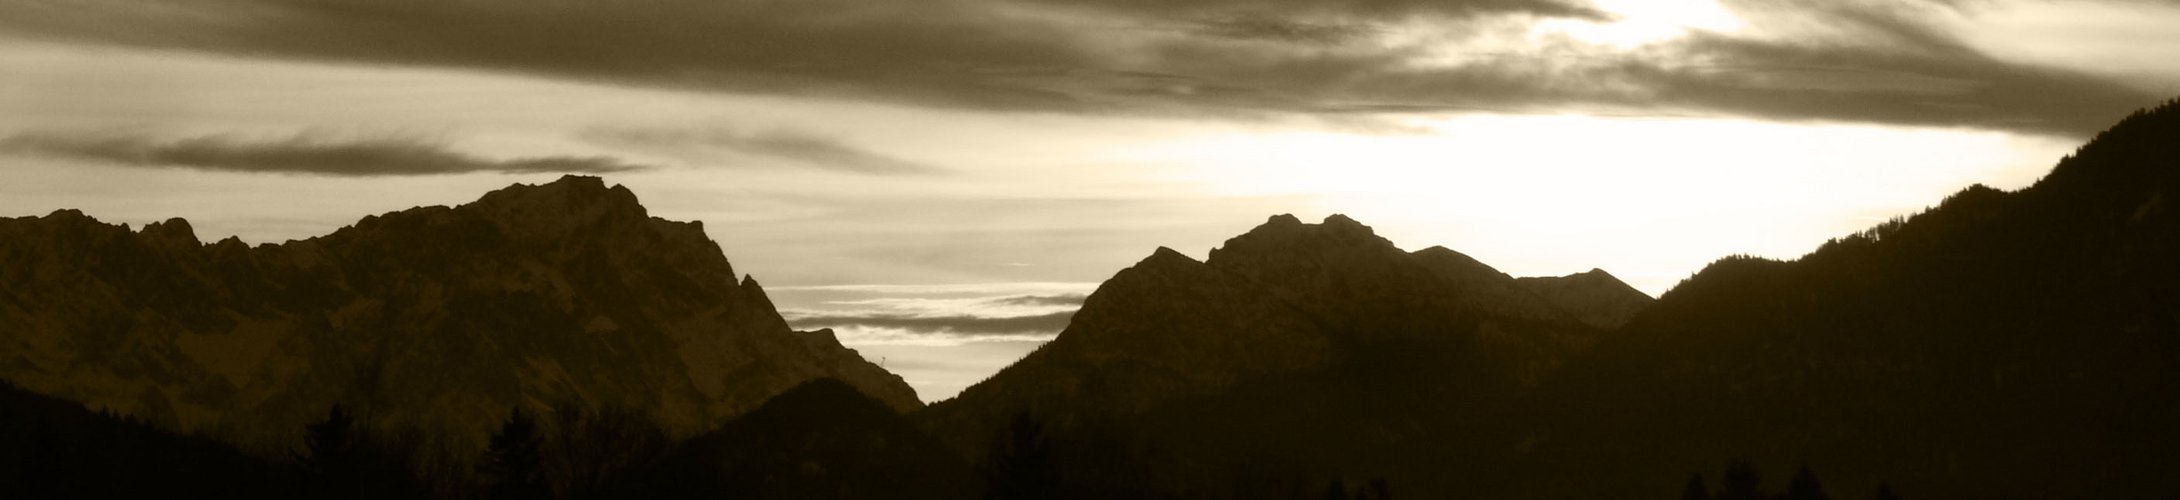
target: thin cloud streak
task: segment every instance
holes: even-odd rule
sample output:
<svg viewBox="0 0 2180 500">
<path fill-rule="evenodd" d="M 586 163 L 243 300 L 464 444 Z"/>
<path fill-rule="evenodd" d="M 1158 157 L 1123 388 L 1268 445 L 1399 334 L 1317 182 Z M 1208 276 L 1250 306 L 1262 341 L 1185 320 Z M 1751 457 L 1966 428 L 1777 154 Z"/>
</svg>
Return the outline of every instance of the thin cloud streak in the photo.
<svg viewBox="0 0 2180 500">
<path fill-rule="evenodd" d="M 206 171 L 291 174 L 351 177 L 441 175 L 480 172 L 523 174 L 544 173 L 576 173 L 599 174 L 628 172 L 653 168 L 608 157 L 555 156 L 492 160 L 458 152 L 437 144 L 405 139 L 332 140 L 302 133 L 285 139 L 263 140 L 224 135 L 205 135 L 167 140 L 142 134 L 106 131 L 25 131 L 0 140 L 0 153 L 28 156 L 99 162 L 131 167 L 188 169 Z"/>
<path fill-rule="evenodd" d="M 883 175 L 923 175 L 943 173 L 947 169 L 866 150 L 831 138 L 803 132 L 787 130 L 746 133 L 720 128 L 696 130 L 614 128 L 589 130 L 582 134 L 584 139 L 602 145 L 668 154 L 690 159 L 704 159 L 718 152 L 725 152 L 782 159 L 817 168 L 852 173 Z"/>
<path fill-rule="evenodd" d="M 471 68 L 621 84 L 756 94 L 830 97 L 982 110 L 1226 116 L 1339 115 L 1473 110 L 1734 115 L 1787 121 L 1824 120 L 1931 126 L 1964 126 L 2082 137 L 2160 96 L 2101 76 L 2009 61 L 1973 50 L 1932 19 L 1975 12 L 1950 2 L 1861 3 L 1743 0 L 1726 3 L 1748 22 L 1743 34 L 1696 31 L 1693 35 L 1621 51 L 1548 36 L 1506 46 L 1505 33 L 1521 33 L 1542 18 L 1611 23 L 1611 16 L 1574 3 L 1533 0 L 1438 2 L 1407 0 L 1296 3 L 1273 0 L 1022 2 L 939 0 L 924 2 L 662 0 L 638 4 L 575 2 L 550 6 L 503 0 L 452 3 L 418 0 L 325 3 L 294 0 L 219 0 L 155 6 L 116 0 L 85 0 L 60 4 L 0 3 L 0 30 L 26 37 L 287 58 Z M 740 150 L 884 171 L 901 170 L 902 164 L 804 137 L 744 137 Z M 1440 59 L 1476 52 L 1509 54 L 1501 57 Z"/>
<path fill-rule="evenodd" d="M 1066 327 L 1075 311 L 1066 311 L 1032 316 L 988 317 L 968 315 L 942 316 L 926 316 L 898 313 L 817 315 L 790 317 L 789 321 L 801 329 L 830 328 L 866 328 L 906 330 L 926 335 L 977 336 L 1009 334 L 1055 334 Z"/>
</svg>

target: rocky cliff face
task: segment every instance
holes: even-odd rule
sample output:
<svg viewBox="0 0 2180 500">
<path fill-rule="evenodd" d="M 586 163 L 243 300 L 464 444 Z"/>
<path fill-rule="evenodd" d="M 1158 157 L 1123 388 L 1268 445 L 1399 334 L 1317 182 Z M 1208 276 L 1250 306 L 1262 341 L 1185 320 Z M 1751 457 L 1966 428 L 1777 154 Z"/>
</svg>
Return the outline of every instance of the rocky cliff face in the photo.
<svg viewBox="0 0 2180 500">
<path fill-rule="evenodd" d="M 1057 339 L 958 397 L 929 408 L 918 417 L 971 453 L 1014 413 L 1030 413 L 1064 428 L 1079 422 L 1130 422 L 1190 435 L 1190 440 L 1264 423 L 1261 433 L 1231 432 L 1233 440 L 1291 444 L 1293 449 L 1322 449 L 1298 443 L 1294 429 L 1356 429 L 1360 408 L 1325 409 L 1312 397 L 1343 398 L 1363 394 L 1383 395 L 1383 401 L 1414 400 L 1417 408 L 1447 409 L 1471 397 L 1524 391 L 1606 332 L 1592 318 L 1621 318 L 1625 311 L 1591 311 L 1591 304 L 1647 303 L 1648 297 L 1619 284 L 1629 294 L 1588 301 L 1527 284 L 1442 246 L 1406 253 L 1351 218 L 1335 215 L 1313 225 L 1283 214 L 1215 249 L 1202 263 L 1164 247 L 1100 285 Z M 1430 411 L 1384 413 L 1402 418 L 1446 415 Z M 1206 449 L 1236 444 L 1205 437 Z M 1222 422 L 1195 421 L 1200 415 L 1226 415 Z M 1589 279 L 1618 283 L 1600 271 Z M 1271 420 L 1308 414 L 1293 422 Z M 1569 288 L 1611 290 L 1601 286 Z"/>
<path fill-rule="evenodd" d="M 0 376 L 23 387 L 138 416 L 179 429 L 211 432 L 244 442 L 286 442 L 334 403 L 344 404 L 379 422 L 481 437 L 514 405 L 575 401 L 643 409 L 672 431 L 697 432 L 756 406 L 771 396 L 812 378 L 837 377 L 900 411 L 921 406 L 910 387 L 824 334 L 791 332 L 754 278 L 739 277 L 699 225 L 649 217 L 630 190 L 594 178 L 570 176 L 545 185 L 514 185 L 458 207 L 424 207 L 371 217 L 323 237 L 250 247 L 234 239 L 202 244 L 185 221 L 176 218 L 135 231 L 65 210 L 42 217 L 0 219 Z"/>
</svg>

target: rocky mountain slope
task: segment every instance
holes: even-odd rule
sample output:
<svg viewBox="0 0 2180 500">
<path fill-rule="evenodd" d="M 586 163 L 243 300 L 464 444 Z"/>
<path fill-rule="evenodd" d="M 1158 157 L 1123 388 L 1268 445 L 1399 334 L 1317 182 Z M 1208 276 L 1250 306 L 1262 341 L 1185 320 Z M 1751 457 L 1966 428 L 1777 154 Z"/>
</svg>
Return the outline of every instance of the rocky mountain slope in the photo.
<svg viewBox="0 0 2180 500">
<path fill-rule="evenodd" d="M 186 221 L 173 219 L 134 231 L 67 210 L 40 217 L 0 219 L 0 376 L 24 388 L 151 420 L 169 428 L 203 431 L 250 443 L 286 443 L 338 403 L 382 425 L 413 426 L 479 440 L 512 406 L 567 402 L 641 409 L 675 432 L 700 432 L 813 377 L 840 378 L 900 411 L 921 406 L 910 387 L 826 335 L 792 332 L 754 279 L 739 277 L 699 225 L 649 217 L 630 190 L 590 177 L 569 176 L 548 184 L 510 186 L 458 207 L 423 207 L 371 217 L 323 237 L 252 247 L 233 239 L 200 243 Z"/>
<path fill-rule="evenodd" d="M 1299 466 L 1369 462 L 1361 448 L 1329 442 L 1428 442 L 1447 437 L 1430 421 L 1476 419 L 1491 411 L 1466 402 L 1519 397 L 1599 338 L 1623 311 L 1592 311 L 1594 304 L 1647 303 L 1649 298 L 1601 272 L 1547 281 L 1590 280 L 1618 285 L 1544 287 L 1515 279 L 1457 252 L 1440 247 L 1405 252 L 1354 220 L 1336 214 L 1314 225 L 1283 214 L 1213 250 L 1202 263 L 1164 247 L 1100 285 L 1058 338 L 955 399 L 935 404 L 917 417 L 973 455 L 1017 413 L 1044 420 L 1058 433 L 1097 425 L 1157 442 L 1164 452 L 1196 463 L 1160 462 L 1167 471 L 1236 466 L 1294 453 L 1314 454 Z M 1235 494 L 1211 484 L 1195 494 Z"/>
</svg>

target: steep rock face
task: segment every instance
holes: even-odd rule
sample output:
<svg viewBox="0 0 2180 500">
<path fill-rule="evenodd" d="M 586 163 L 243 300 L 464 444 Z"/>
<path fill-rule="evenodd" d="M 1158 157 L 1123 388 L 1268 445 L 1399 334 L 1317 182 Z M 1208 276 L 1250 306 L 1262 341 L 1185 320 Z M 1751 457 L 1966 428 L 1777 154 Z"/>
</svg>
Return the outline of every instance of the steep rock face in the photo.
<svg viewBox="0 0 2180 500">
<path fill-rule="evenodd" d="M 481 437 L 511 405 L 571 400 L 644 409 L 670 429 L 692 433 L 715 425 L 798 383 L 818 377 L 840 378 L 901 411 L 921 406 L 906 384 L 826 336 L 791 332 L 754 279 L 738 277 L 700 225 L 651 218 L 626 188 L 572 175 L 547 185 L 514 185 L 458 207 L 424 207 L 367 218 L 324 237 L 251 247 L 233 239 L 202 245 L 185 220 L 173 219 L 135 232 L 70 211 L 0 221 L 0 376 L 25 387 L 187 430 L 211 431 L 242 442 L 282 443 L 336 402 L 383 422 Z"/>
<path fill-rule="evenodd" d="M 935 404 L 917 417 L 972 455 L 1013 415 L 1027 412 L 1063 430 L 1082 425 L 1116 426 L 1159 436 L 1185 435 L 1167 450 L 1223 450 L 1180 467 L 1195 467 L 1227 459 L 1249 461 L 1239 447 L 1319 450 L 1314 440 L 1373 434 L 1369 439 L 1397 441 L 1411 436 L 1419 419 L 1467 418 L 1482 410 L 1468 404 L 1486 396 L 1524 392 L 1604 332 L 1582 320 L 1594 312 L 1572 310 L 1467 256 L 1439 247 L 1406 253 L 1351 218 L 1335 215 L 1316 225 L 1283 214 L 1217 248 L 1201 263 L 1164 247 L 1100 285 L 1058 338 L 955 399 Z M 1359 398 L 1371 399 L 1346 407 L 1314 400 Z M 1293 432 L 1298 428 L 1335 429 L 1318 435 Z M 1394 411 L 1408 398 L 1419 411 Z"/>
</svg>

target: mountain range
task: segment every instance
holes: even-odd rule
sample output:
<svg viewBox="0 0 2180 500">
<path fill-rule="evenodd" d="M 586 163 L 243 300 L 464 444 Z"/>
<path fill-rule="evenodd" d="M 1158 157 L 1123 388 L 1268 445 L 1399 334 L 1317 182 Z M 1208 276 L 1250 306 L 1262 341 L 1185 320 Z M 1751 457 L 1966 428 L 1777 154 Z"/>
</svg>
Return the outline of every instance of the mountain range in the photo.
<svg viewBox="0 0 2180 500">
<path fill-rule="evenodd" d="M 1912 498 L 2160 498 L 2180 492 L 2180 254 L 2180 100 L 2133 114 L 2077 150 L 2033 186 L 2010 192 L 1974 185 L 1921 213 L 1836 239 L 1797 260 L 1724 257 L 1653 300 L 1600 269 L 1561 277 L 1516 278 L 1443 246 L 1407 251 L 1344 215 L 1312 223 L 1280 214 L 1198 259 L 1161 247 L 1097 287 L 1057 338 L 954 398 L 922 406 L 905 384 L 820 332 L 794 333 L 751 278 L 738 276 L 698 225 L 651 219 L 628 191 L 585 176 L 501 189 L 465 206 L 420 208 L 370 218 L 324 237 L 279 244 L 201 243 L 179 219 L 132 230 L 69 211 L 0 222 L 0 375 L 22 389 L 237 443 L 293 442 L 337 404 L 377 422 L 463 436 L 499 464 L 521 453 L 522 409 L 572 402 L 636 410 L 678 440 L 654 459 L 632 461 L 613 490 L 655 496 L 735 495 L 762 498 L 1386 498 L 1655 498 L 1718 484 L 1723 499 L 1783 489 L 1856 499 L 1881 490 Z M 9 400 L 33 401 L 45 419 L 97 418 L 42 398 L 8 392 Z M 1785 489 L 1752 471 L 1800 471 Z M 35 442 L 36 432 L 8 432 L 8 443 Z"/>
<path fill-rule="evenodd" d="M 185 220 L 174 219 L 133 230 L 67 210 L 0 223 L 0 376 L 24 388 L 140 418 L 170 428 L 264 446 L 292 446 L 306 423 L 321 420 L 336 403 L 378 425 L 413 427 L 476 444 L 516 406 L 544 407 L 566 403 L 641 409 L 667 429 L 682 436 L 707 430 L 802 382 L 823 377 L 844 380 L 901 412 L 922 405 L 905 382 L 841 346 L 828 332 L 793 332 L 753 278 L 739 276 L 699 225 L 651 218 L 628 189 L 572 175 L 544 185 L 514 185 L 457 207 L 423 207 L 366 218 L 323 237 L 250 247 L 235 239 L 201 243 Z"/>
</svg>

